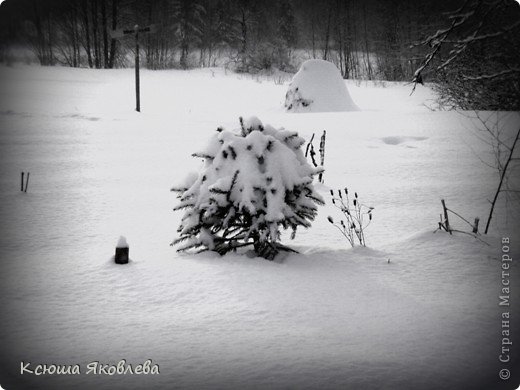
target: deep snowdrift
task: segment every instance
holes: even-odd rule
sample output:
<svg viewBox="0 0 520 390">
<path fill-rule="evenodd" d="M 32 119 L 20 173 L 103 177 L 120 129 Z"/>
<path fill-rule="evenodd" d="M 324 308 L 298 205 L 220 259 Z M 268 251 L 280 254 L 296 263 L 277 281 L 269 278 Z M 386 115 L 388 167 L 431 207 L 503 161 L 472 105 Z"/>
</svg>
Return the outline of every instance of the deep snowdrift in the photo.
<svg viewBox="0 0 520 390">
<path fill-rule="evenodd" d="M 285 107 L 288 112 L 324 112 L 355 111 L 359 109 L 351 98 L 344 80 L 336 66 L 332 63 L 327 61 L 316 59 L 312 59 L 304 62 L 293 78 L 286 94 Z"/>
</svg>

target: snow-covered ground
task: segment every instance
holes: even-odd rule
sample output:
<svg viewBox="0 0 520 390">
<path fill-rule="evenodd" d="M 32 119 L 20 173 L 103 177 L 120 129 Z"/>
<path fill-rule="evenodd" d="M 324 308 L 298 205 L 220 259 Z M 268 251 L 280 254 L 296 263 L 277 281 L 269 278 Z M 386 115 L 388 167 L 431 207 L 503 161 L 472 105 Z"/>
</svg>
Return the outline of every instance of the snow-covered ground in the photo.
<svg viewBox="0 0 520 390">
<path fill-rule="evenodd" d="M 501 283 L 501 237 L 510 237 L 513 259 L 519 256 L 520 209 L 500 201 L 484 244 L 470 236 L 435 232 L 443 198 L 449 207 L 471 220 L 478 215 L 484 224 L 499 176 L 480 159 L 491 161 L 489 147 L 475 137 L 473 122 L 461 113 L 430 110 L 436 104 L 430 89 L 419 86 L 411 97 L 411 85 L 347 82 L 350 93 L 361 111 L 338 113 L 287 114 L 283 106 L 287 84 L 214 70 L 142 72 L 142 113 L 134 112 L 133 71 L 26 67 L 0 69 L 0 192 L 1 324 L 0 384 L 5 388 L 258 388 L 433 389 L 489 388 L 488 381 L 497 382 L 499 369 L 513 366 L 499 362 L 503 306 L 498 306 Z M 178 255 L 170 245 L 182 214 L 170 211 L 177 201 L 168 189 L 201 164 L 189 154 L 202 148 L 217 127 L 238 128 L 238 117 L 255 115 L 265 123 L 296 131 L 307 140 L 327 130 L 325 183 L 316 186 L 327 201 L 312 228 L 283 241 L 300 252 L 275 262 L 234 254 L 223 257 L 214 254 Z M 374 207 L 374 221 L 367 231 L 367 248 L 352 248 L 327 221 L 327 215 L 340 218 L 329 201 L 329 190 L 346 187 L 358 193 L 363 202 Z M 135 366 L 149 359 L 160 366 L 160 375 L 85 375 L 88 362 L 115 364 L 123 359 Z M 20 375 L 20 362 L 36 364 L 80 364 L 82 375 Z M 120 235 L 129 240 L 131 264 L 115 266 L 111 258 Z M 518 268 L 513 260 L 511 275 L 511 302 L 518 302 L 520 287 Z M 520 125 L 519 113 L 503 113 L 506 132 Z M 520 334 L 518 312 L 511 307 L 512 340 Z M 20 172 L 31 172 L 28 192 L 20 193 Z M 501 384 L 514 389 L 512 379 Z M 511 357 L 520 355 L 513 345 Z"/>
</svg>

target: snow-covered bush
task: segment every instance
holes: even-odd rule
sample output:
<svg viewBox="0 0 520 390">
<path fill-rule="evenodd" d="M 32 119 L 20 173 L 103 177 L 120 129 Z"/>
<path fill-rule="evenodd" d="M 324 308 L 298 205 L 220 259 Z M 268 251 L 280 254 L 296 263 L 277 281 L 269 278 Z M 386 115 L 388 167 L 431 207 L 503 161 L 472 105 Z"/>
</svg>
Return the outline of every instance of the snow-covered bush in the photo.
<svg viewBox="0 0 520 390">
<path fill-rule="evenodd" d="M 294 132 L 263 125 L 258 118 L 253 117 L 246 121 L 240 120 L 241 127 L 235 132 L 218 129 L 216 134 L 211 138 L 205 150 L 192 155 L 204 159 L 203 170 L 197 175 L 190 175 L 182 185 L 174 187 L 172 191 L 179 192 L 180 203 L 174 210 L 186 209 L 178 231 L 181 236 L 172 243 L 179 244 L 178 251 L 185 251 L 190 249 L 211 250 L 224 254 L 239 247 L 253 245 L 257 255 L 271 259 L 281 250 L 290 249 L 280 244 L 280 227 L 292 230 L 294 235 L 298 226 L 309 227 L 317 212 L 317 205 L 324 203 L 322 198 L 312 187 L 313 176 L 321 172 L 321 168 L 314 168 L 308 164 L 301 149 L 305 141 Z"/>
<path fill-rule="evenodd" d="M 334 64 L 327 61 L 315 59 L 305 61 L 290 83 L 289 88 L 286 94 L 285 105 L 286 110 L 290 112 L 324 112 L 347 111 L 354 111 L 358 110 L 350 95 L 340 72 Z"/>
</svg>

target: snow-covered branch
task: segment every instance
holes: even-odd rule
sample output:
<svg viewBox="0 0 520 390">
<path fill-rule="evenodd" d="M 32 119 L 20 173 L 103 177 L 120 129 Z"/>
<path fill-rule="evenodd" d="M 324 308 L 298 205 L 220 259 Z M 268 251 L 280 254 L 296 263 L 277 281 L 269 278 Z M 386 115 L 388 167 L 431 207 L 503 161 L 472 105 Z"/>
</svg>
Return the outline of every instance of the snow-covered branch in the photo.
<svg viewBox="0 0 520 390">
<path fill-rule="evenodd" d="M 438 82 L 434 87 L 439 93 L 439 101 L 455 108 L 472 109 L 505 109 L 513 111 L 520 107 L 520 93 L 518 83 L 510 83 L 508 78 L 516 78 L 520 72 L 519 64 L 520 40 L 520 20 L 514 16 L 518 11 L 512 3 L 501 0 L 484 1 L 480 0 L 469 0 L 448 18 L 451 22 L 449 27 L 439 30 L 417 44 L 429 47 L 420 66 L 416 69 L 412 81 L 414 85 L 411 93 L 413 93 L 418 83 L 422 83 L 424 74 L 431 72 L 435 73 Z"/>
<path fill-rule="evenodd" d="M 471 80 L 475 81 L 480 80 L 492 79 L 500 77 L 509 76 L 516 73 L 520 73 L 520 68 L 511 68 L 509 69 L 508 69 L 491 74 L 485 74 L 476 76 L 462 75 L 463 78 L 467 80 Z"/>
</svg>

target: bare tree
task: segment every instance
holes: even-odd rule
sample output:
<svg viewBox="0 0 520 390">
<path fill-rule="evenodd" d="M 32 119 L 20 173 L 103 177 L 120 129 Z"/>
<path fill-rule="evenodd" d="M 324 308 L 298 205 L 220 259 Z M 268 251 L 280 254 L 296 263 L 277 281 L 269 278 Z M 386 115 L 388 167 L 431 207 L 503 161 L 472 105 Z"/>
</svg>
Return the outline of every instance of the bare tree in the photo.
<svg viewBox="0 0 520 390">
<path fill-rule="evenodd" d="M 94 64 L 92 56 L 91 46 L 90 31 L 90 21 L 89 8 L 88 3 L 89 5 L 89 0 L 81 0 L 81 11 L 82 21 L 83 35 L 85 38 L 83 41 L 83 47 L 87 55 L 88 65 L 91 69 Z"/>
<path fill-rule="evenodd" d="M 202 16 L 205 12 L 204 7 L 196 1 L 190 0 L 177 0 L 174 4 L 174 13 L 176 20 L 176 30 L 180 43 L 181 54 L 180 61 L 180 66 L 185 70 L 188 66 L 188 57 L 192 45 L 200 42 L 200 38 L 202 34 L 202 30 L 201 30 L 203 23 Z"/>
<path fill-rule="evenodd" d="M 516 112 L 491 112 L 487 111 L 481 112 L 476 111 L 469 117 L 475 122 L 476 134 L 477 138 L 489 147 L 491 159 L 481 156 L 478 157 L 483 163 L 497 172 L 497 177 L 498 183 L 490 203 L 490 208 L 485 229 L 485 234 L 488 233 L 496 205 L 501 195 L 504 195 L 505 200 L 517 202 L 520 200 L 520 190 L 517 183 L 509 179 L 517 176 L 518 166 L 514 163 L 519 160 L 517 147 L 520 134 L 520 114 Z"/>
<path fill-rule="evenodd" d="M 112 30 L 116 30 L 117 26 L 118 10 L 118 6 L 119 0 L 112 0 L 111 25 Z M 117 40 L 114 38 L 112 38 L 110 44 L 110 53 L 108 61 L 108 68 L 113 68 L 114 64 L 115 56 L 117 48 Z"/>
<path fill-rule="evenodd" d="M 372 80 L 373 76 L 373 74 L 370 56 L 369 43 L 369 38 L 367 28 L 367 18 L 366 3 L 363 3 L 362 9 L 363 11 L 363 27 L 364 47 L 363 54 L 364 54 L 366 70 L 367 72 L 367 76 L 369 80 Z"/>
<path fill-rule="evenodd" d="M 428 46 L 429 50 L 422 63 L 415 72 L 413 80 L 416 84 L 422 82 L 422 77 L 429 71 L 437 77 L 436 87 L 441 104 L 448 107 L 479 110 L 508 110 L 515 111 L 520 109 L 520 84 L 518 76 L 520 72 L 520 8 L 513 0 L 466 0 L 461 6 L 449 15 L 449 24 L 419 43 Z M 517 159 L 515 152 L 520 134 L 520 128 L 516 128 L 513 137 L 505 138 L 499 112 L 488 114 L 475 113 L 480 124 L 477 128 L 479 138 L 488 144 L 495 160 L 490 164 L 499 173 L 499 181 L 492 199 L 484 233 L 488 233 L 496 204 L 502 192 L 517 192 L 509 187 L 509 178 L 514 166 L 513 162 Z M 519 126 L 518 120 L 513 126 Z"/>
<path fill-rule="evenodd" d="M 497 109 L 520 110 L 520 104 L 520 45 L 520 7 L 512 0 L 466 0 L 463 5 L 449 15 L 449 25 L 424 39 L 419 44 L 430 48 L 423 62 L 415 72 L 413 81 L 417 82 L 430 71 L 437 77 L 439 96 L 444 104 L 465 109 Z"/>
<path fill-rule="evenodd" d="M 81 41 L 80 16 L 80 5 L 78 0 L 71 0 L 60 9 L 60 16 L 56 21 L 56 32 L 57 38 L 55 42 L 56 50 L 58 54 L 57 58 L 58 62 L 65 64 L 72 67 L 77 67 L 81 66 Z"/>
<path fill-rule="evenodd" d="M 175 57 L 177 40 L 175 36 L 174 23 L 174 6 L 172 2 L 168 0 L 164 0 L 156 1 L 151 0 L 141 5 L 144 7 L 140 12 L 146 16 L 145 23 L 149 25 L 155 25 L 156 31 L 152 34 L 147 34 L 145 41 L 145 50 L 146 66 L 150 69 L 161 69 L 170 68 L 175 65 Z"/>
<path fill-rule="evenodd" d="M 34 52 L 40 63 L 40 64 L 45 66 L 54 65 L 55 61 L 53 43 L 54 27 L 51 3 L 33 2 L 29 4 L 25 14 L 25 24 L 26 38 L 30 48 Z"/>
</svg>

